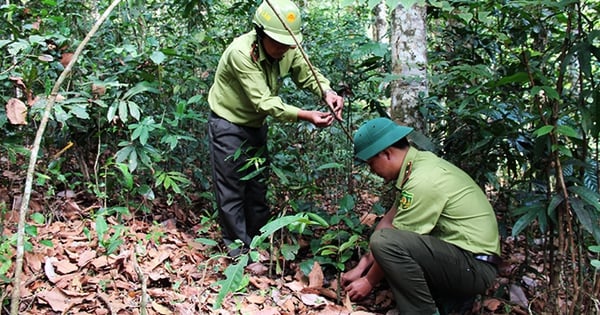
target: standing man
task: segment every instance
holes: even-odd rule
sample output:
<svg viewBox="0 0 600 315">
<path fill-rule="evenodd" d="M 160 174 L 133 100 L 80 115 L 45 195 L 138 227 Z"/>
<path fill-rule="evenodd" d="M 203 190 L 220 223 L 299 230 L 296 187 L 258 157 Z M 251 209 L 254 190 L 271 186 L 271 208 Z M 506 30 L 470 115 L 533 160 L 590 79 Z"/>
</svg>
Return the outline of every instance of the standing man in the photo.
<svg viewBox="0 0 600 315">
<path fill-rule="evenodd" d="M 387 182 L 394 181 L 397 194 L 394 204 L 377 225 L 370 239 L 370 253 L 363 256 L 355 268 L 342 275 L 342 283 L 351 300 L 363 299 L 383 278 L 387 280 L 393 292 L 399 314 L 443 314 L 452 310 L 456 302 L 467 300 L 487 290 L 495 280 L 500 252 L 499 236 L 495 214 L 485 194 L 475 182 L 461 169 L 429 152 L 421 151 L 411 147 L 406 137 L 413 129 L 409 127 L 401 126 L 386 118 L 376 118 L 362 125 L 354 136 L 355 159 L 369 165 L 371 171 L 383 178 Z"/>
<path fill-rule="evenodd" d="M 267 172 L 262 172 L 250 179 L 241 180 L 257 168 L 243 169 L 250 158 L 257 157 L 264 162 L 263 166 L 268 167 L 268 156 L 266 144 L 268 128 L 265 121 L 268 115 L 280 121 L 294 122 L 301 120 L 308 121 L 318 127 L 330 126 L 335 119 L 340 119 L 344 100 L 332 90 L 329 81 L 317 71 L 316 78 L 296 45 L 295 37 L 299 44 L 302 39 L 300 10 L 291 0 L 269 0 L 277 12 L 265 0 L 258 8 L 253 18 L 254 30 L 235 39 L 221 56 L 208 99 L 211 111 L 209 119 L 209 133 L 213 180 L 223 240 L 226 246 L 238 239 L 247 247 L 259 230 L 271 218 L 266 198 L 267 184 Z M 289 74 L 299 88 L 310 90 L 324 100 L 333 110 L 335 116 L 327 111 L 304 110 L 284 103 L 277 94 L 282 82 L 282 77 Z M 229 252 L 231 257 L 240 253 L 240 248 Z M 285 27 L 279 17 L 285 22 Z"/>
</svg>

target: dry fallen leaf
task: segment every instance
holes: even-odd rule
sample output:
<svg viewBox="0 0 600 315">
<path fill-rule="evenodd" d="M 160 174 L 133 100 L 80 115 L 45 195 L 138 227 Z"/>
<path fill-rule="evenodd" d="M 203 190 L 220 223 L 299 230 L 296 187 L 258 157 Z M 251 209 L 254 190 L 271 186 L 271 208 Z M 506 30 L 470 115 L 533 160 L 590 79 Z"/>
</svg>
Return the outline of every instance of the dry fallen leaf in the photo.
<svg viewBox="0 0 600 315">
<path fill-rule="evenodd" d="M 97 252 L 94 250 L 86 250 L 79 255 L 79 258 L 77 264 L 80 267 L 82 267 L 88 264 L 92 259 L 96 258 Z"/>
<path fill-rule="evenodd" d="M 250 276 L 249 281 L 252 285 L 258 289 L 262 290 L 266 290 L 273 285 L 273 281 L 270 279 L 266 277 L 258 277 Z"/>
<path fill-rule="evenodd" d="M 523 290 L 520 286 L 513 284 L 510 287 L 510 301 L 521 306 L 525 308 L 527 308 L 527 307 L 529 303 L 527 298 Z"/>
<path fill-rule="evenodd" d="M 67 67 L 67 66 L 71 61 L 74 54 L 69 52 L 67 52 L 62 54 L 60 62 L 63 66 L 63 67 Z"/>
<path fill-rule="evenodd" d="M 26 119 L 27 115 L 27 108 L 25 104 L 20 99 L 12 98 L 7 101 L 6 107 L 6 113 L 7 117 L 11 123 L 11 124 L 16 125 L 26 125 L 27 123 Z"/>
<path fill-rule="evenodd" d="M 266 297 L 253 294 L 246 296 L 246 300 L 251 303 L 256 304 L 262 304 L 266 301 Z"/>
<path fill-rule="evenodd" d="M 53 263 L 58 261 L 59 260 L 55 257 L 47 257 L 45 258 L 44 271 L 46 276 L 50 282 L 55 283 L 56 280 L 58 276 L 57 275 L 54 269 Z"/>
<path fill-rule="evenodd" d="M 360 221 L 362 225 L 363 224 L 367 226 L 373 226 L 375 223 L 378 217 L 376 214 L 370 213 L 366 213 L 361 217 Z"/>
<path fill-rule="evenodd" d="M 50 55 L 46 54 L 42 54 L 38 56 L 38 60 L 45 62 L 51 62 L 55 59 Z"/>
<path fill-rule="evenodd" d="M 502 303 L 501 301 L 497 299 L 491 298 L 492 299 L 488 299 L 484 300 L 483 305 L 487 310 L 494 312 L 500 307 Z"/>
<path fill-rule="evenodd" d="M 264 306 L 264 308 L 263 309 L 253 313 L 253 315 L 279 315 L 280 313 L 278 309 L 271 306 Z"/>
<path fill-rule="evenodd" d="M 323 297 L 316 294 L 301 294 L 300 297 L 302 301 L 305 305 L 312 306 L 319 306 L 328 304 L 328 301 L 324 298 Z"/>
<path fill-rule="evenodd" d="M 259 262 L 255 262 L 250 264 L 245 268 L 250 274 L 258 276 L 264 275 L 268 272 L 268 268 L 263 264 Z"/>
<path fill-rule="evenodd" d="M 351 313 L 343 308 L 343 307 L 339 305 L 329 304 L 315 314 L 318 315 L 348 315 L 353 314 L 355 313 Z M 362 315 L 368 315 L 366 314 L 372 315 L 376 315 L 372 313 L 365 313 Z M 356 312 L 359 313 L 361 312 Z"/>
<path fill-rule="evenodd" d="M 300 291 L 305 287 L 303 283 L 298 281 L 293 281 L 285 284 L 285 288 L 286 287 L 295 292 L 299 292 Z"/>
<path fill-rule="evenodd" d="M 60 260 L 56 262 L 55 261 L 54 266 L 55 266 L 57 271 L 61 274 L 68 274 L 78 270 L 78 269 L 77 265 L 73 264 L 66 260 Z"/>
<path fill-rule="evenodd" d="M 308 276 L 309 280 L 309 288 L 319 288 L 323 287 L 324 277 L 322 269 L 318 262 L 315 261 L 312 269 Z"/>
<path fill-rule="evenodd" d="M 165 315 L 169 315 L 173 313 L 166 307 L 154 301 L 151 303 L 153 309 L 160 314 Z"/>
<path fill-rule="evenodd" d="M 73 297 L 69 297 L 64 294 L 61 290 L 57 288 L 53 288 L 52 290 L 39 292 L 37 295 L 38 298 L 42 299 L 47 302 L 54 311 L 58 312 L 62 312 L 67 309 L 70 305 L 79 304 L 84 300 L 81 298 Z"/>
</svg>

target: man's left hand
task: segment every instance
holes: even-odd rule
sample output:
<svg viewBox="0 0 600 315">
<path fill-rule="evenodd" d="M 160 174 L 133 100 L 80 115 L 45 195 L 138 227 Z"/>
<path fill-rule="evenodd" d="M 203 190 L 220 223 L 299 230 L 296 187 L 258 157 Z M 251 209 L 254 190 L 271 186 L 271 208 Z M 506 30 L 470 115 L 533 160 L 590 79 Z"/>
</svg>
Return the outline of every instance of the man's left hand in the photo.
<svg viewBox="0 0 600 315">
<path fill-rule="evenodd" d="M 335 91 L 330 89 L 330 90 L 325 91 L 324 95 L 324 99 L 327 104 L 332 108 L 336 119 L 341 121 L 342 119 L 342 112 L 344 105 L 344 101 L 342 97 L 338 95 Z"/>
</svg>

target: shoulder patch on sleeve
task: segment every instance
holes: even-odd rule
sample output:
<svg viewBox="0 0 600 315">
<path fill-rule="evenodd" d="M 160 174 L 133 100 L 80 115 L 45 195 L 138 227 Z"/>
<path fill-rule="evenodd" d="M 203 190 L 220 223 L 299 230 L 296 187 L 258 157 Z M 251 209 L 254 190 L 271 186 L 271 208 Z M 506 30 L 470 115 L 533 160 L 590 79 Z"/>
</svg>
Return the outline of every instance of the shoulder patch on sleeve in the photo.
<svg viewBox="0 0 600 315">
<path fill-rule="evenodd" d="M 401 209 L 407 209 L 411 206 L 413 198 L 413 194 L 404 190 L 403 190 L 400 198 L 399 205 Z"/>
</svg>

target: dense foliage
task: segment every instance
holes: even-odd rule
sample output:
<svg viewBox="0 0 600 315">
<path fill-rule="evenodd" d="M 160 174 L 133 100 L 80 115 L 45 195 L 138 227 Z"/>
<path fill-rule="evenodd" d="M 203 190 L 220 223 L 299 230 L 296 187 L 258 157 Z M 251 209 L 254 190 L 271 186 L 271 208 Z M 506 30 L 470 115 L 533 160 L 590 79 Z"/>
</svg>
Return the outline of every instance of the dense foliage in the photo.
<svg viewBox="0 0 600 315">
<path fill-rule="evenodd" d="M 600 86 L 599 1 L 430 1 L 428 11 L 430 94 L 420 108 L 429 129 L 424 132 L 438 145 L 436 152 L 460 166 L 488 191 L 502 221 L 504 238 L 526 235 L 525 244 L 544 253 L 546 269 L 536 271 L 543 288 L 555 284 L 553 294 L 565 293 L 570 303 L 559 310 L 583 313 L 598 306 L 599 279 L 600 209 L 599 184 Z M 62 220 L 57 201 L 73 191 L 91 208 L 99 226 L 105 225 L 104 216 L 128 213 L 151 220 L 170 207 L 181 208 L 178 219 L 183 226 L 214 219 L 205 123 L 208 115 L 207 93 L 221 52 L 232 39 L 250 28 L 250 14 L 260 1 L 133 1 L 122 2 L 84 51 L 63 87 L 44 137 L 35 176 L 34 191 L 46 198 L 42 215 Z M 347 100 L 344 122 L 322 130 L 306 124 L 272 123 L 269 132 L 272 157 L 270 198 L 281 221 L 276 221 L 267 235 L 289 225 L 290 238 L 308 233 L 315 226 L 332 226 L 310 244 L 310 254 L 301 260 L 306 269 L 316 260 L 340 272 L 356 248 L 364 248 L 367 234 L 353 210 L 362 197 L 355 192 L 380 186 L 378 181 L 352 164 L 352 147 L 347 134 L 366 119 L 389 112 L 390 46 L 369 40 L 370 10 L 376 1 L 333 2 L 304 1 L 305 35 L 304 50 Z M 106 6 L 107 2 L 46 0 L 22 3 L 13 1 L 0 7 L 0 94 L 7 110 L 0 110 L 0 184 L 12 197 L 21 195 L 28 153 L 51 88 L 78 45 Z M 287 78 L 282 93 L 286 101 L 303 107 L 324 109 L 313 95 L 297 90 Z M 0 235 L 0 284 L 7 283 L 11 261 L 2 257 L 13 242 Z M 290 247 L 281 246 L 281 254 L 292 261 L 299 252 L 294 241 Z M 26 109 L 26 123 L 18 124 L 9 108 Z M 0 198 L 0 212 L 7 212 L 14 200 Z M 514 281 L 532 270 L 525 268 L 514 273 Z M 559 287 L 557 280 L 568 278 L 573 286 Z M 543 294 L 536 287 L 531 294 Z M 375 213 L 383 209 L 378 203 Z"/>
<path fill-rule="evenodd" d="M 512 237 L 525 233 L 531 245 L 538 239 L 538 250 L 543 251 L 551 289 L 550 302 L 562 313 L 590 312 L 596 302 L 591 296 L 599 292 L 597 273 L 598 260 L 588 261 L 597 257 L 600 234 L 599 174 L 600 103 L 598 82 L 600 61 L 598 12 L 600 5 L 597 1 L 485 1 L 451 6 L 442 2 L 430 6 L 431 43 L 431 94 L 424 112 L 431 124 L 431 133 L 439 140 L 441 153 L 466 170 L 480 182 L 493 187 L 497 210 L 511 216 L 510 224 Z M 575 300 L 572 305 L 562 305 L 558 301 L 559 292 L 567 294 Z M 568 287 L 560 282 L 572 272 L 573 267 L 576 271 Z M 577 301 L 585 301 L 583 308 Z"/>
</svg>

